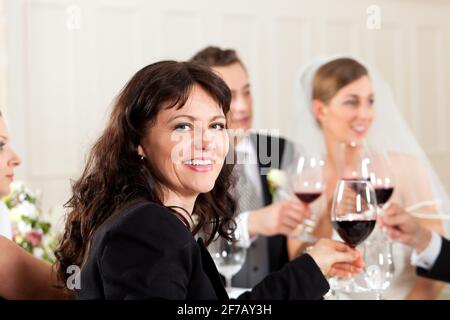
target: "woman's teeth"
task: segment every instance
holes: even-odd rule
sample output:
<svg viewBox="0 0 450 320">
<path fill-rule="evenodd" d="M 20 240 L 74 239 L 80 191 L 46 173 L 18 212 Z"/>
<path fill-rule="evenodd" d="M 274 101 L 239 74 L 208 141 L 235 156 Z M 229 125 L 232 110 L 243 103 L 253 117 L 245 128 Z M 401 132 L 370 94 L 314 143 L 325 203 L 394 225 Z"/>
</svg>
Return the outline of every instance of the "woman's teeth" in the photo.
<svg viewBox="0 0 450 320">
<path fill-rule="evenodd" d="M 201 166 L 205 166 L 210 165 L 212 164 L 212 160 L 203 159 L 205 160 L 198 159 L 194 159 L 196 160 L 190 160 L 183 162 L 188 165 Z"/>
<path fill-rule="evenodd" d="M 357 132 L 364 132 L 366 130 L 365 126 L 352 126 L 353 130 Z"/>
</svg>

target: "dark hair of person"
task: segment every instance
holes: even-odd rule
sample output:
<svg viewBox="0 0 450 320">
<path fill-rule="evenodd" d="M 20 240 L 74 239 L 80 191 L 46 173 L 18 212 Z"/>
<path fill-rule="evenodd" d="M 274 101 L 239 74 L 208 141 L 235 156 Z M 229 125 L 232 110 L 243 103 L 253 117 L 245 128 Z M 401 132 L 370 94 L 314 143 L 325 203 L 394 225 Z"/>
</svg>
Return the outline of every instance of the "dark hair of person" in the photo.
<svg viewBox="0 0 450 320">
<path fill-rule="evenodd" d="M 222 49 L 218 47 L 210 46 L 203 49 L 194 55 L 189 61 L 199 63 L 211 67 L 219 67 L 228 66 L 233 64 L 238 63 L 245 69 L 244 65 L 238 56 L 235 50 L 231 49 Z"/>
<path fill-rule="evenodd" d="M 138 146 L 156 120 L 159 112 L 167 108 L 180 108 L 186 103 L 195 85 L 202 88 L 221 108 L 226 116 L 229 109 L 231 98 L 230 90 L 221 78 L 205 66 L 189 62 L 162 61 L 147 66 L 138 71 L 125 86 L 115 100 L 108 124 L 90 151 L 82 176 L 72 184 L 72 196 L 65 205 L 67 209 L 65 231 L 55 253 L 57 258 L 56 268 L 59 281 L 65 282 L 68 277 L 66 270 L 71 265 L 82 266 L 87 256 L 94 234 L 108 218 L 123 211 L 124 208 L 137 201 L 146 200 L 163 205 L 162 188 L 165 184 L 164 173 L 152 164 L 151 159 L 141 159 L 137 152 Z M 208 229 L 206 241 L 208 245 L 216 235 L 228 238 L 235 227 L 233 218 L 236 210 L 236 203 L 230 192 L 235 180 L 232 177 L 233 165 L 225 163 L 212 190 L 197 197 L 193 211 L 198 220 L 192 231 L 193 235 L 202 230 Z M 172 212 L 189 225 L 177 209 L 184 209 L 171 207 Z"/>
</svg>

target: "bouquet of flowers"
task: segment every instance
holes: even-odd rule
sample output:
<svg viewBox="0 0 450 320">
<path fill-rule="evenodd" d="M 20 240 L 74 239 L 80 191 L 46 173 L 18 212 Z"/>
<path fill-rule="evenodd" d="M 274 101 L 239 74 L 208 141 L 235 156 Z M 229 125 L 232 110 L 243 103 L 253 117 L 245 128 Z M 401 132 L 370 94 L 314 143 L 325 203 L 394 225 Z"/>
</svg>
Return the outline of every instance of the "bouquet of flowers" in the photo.
<svg viewBox="0 0 450 320">
<path fill-rule="evenodd" d="M 56 239 L 51 231 L 51 223 L 44 220 L 43 214 L 40 202 L 39 192 L 35 192 L 26 187 L 22 182 L 13 182 L 11 185 L 11 191 L 10 195 L 2 199 L 9 210 L 9 214 L 13 228 L 12 232 L 14 241 L 28 252 L 37 257 L 45 260 L 51 263 L 55 262 L 54 250 L 56 246 Z"/>
</svg>

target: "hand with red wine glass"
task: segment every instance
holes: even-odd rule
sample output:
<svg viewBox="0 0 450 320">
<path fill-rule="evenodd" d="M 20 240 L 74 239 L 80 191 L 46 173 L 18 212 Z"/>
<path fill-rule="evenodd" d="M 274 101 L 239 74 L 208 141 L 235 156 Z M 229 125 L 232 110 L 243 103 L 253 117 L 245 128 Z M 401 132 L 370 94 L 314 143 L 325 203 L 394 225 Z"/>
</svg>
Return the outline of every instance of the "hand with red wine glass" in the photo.
<svg viewBox="0 0 450 320">
<path fill-rule="evenodd" d="M 377 217 L 377 202 L 375 192 L 370 182 L 358 179 L 354 180 L 346 179 L 338 180 L 334 194 L 331 215 L 331 219 L 333 227 L 343 241 L 353 248 L 355 248 L 370 236 L 375 226 Z M 339 290 L 347 292 L 354 292 L 367 291 L 368 289 L 357 284 L 352 277 L 349 282 L 334 278 L 329 280 L 332 290 Z"/>
<path fill-rule="evenodd" d="M 320 198 L 325 188 L 325 179 L 324 174 L 325 166 L 325 162 L 321 156 L 316 155 L 312 156 L 308 155 L 302 155 L 292 164 L 288 170 L 288 190 L 289 194 L 293 195 L 305 205 L 308 206 Z M 314 242 L 314 238 L 311 234 L 315 226 L 316 220 L 315 214 L 312 211 L 309 219 L 305 219 L 296 232 L 292 237 L 298 240 L 309 242 Z"/>
</svg>

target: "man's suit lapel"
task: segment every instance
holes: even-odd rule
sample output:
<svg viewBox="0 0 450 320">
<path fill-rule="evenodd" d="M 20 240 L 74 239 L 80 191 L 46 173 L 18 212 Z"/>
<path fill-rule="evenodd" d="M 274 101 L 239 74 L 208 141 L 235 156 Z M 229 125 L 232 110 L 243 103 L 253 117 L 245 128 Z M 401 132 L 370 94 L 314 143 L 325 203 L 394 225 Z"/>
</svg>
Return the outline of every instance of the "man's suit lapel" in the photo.
<svg viewBox="0 0 450 320">
<path fill-rule="evenodd" d="M 268 171 L 271 167 L 279 169 L 281 164 L 284 150 L 284 139 L 278 139 L 278 150 L 277 154 L 273 154 L 271 149 L 272 145 L 272 137 L 266 136 L 263 137 L 257 134 L 251 134 L 250 137 L 252 143 L 257 153 L 258 168 L 260 177 L 264 201 L 265 206 L 270 205 L 273 200 L 270 192 L 266 174 L 261 174 L 262 170 Z M 267 242 L 269 254 L 269 270 L 272 272 L 280 269 L 284 264 L 288 262 L 287 243 L 286 237 L 282 235 L 275 235 L 268 238 Z M 261 160 L 261 155 L 270 156 L 272 160 L 268 163 L 263 163 Z"/>
</svg>

